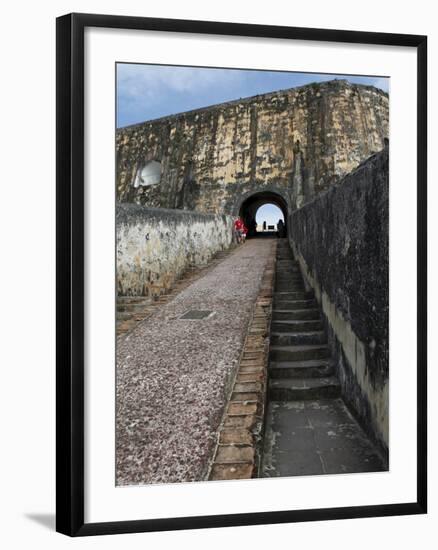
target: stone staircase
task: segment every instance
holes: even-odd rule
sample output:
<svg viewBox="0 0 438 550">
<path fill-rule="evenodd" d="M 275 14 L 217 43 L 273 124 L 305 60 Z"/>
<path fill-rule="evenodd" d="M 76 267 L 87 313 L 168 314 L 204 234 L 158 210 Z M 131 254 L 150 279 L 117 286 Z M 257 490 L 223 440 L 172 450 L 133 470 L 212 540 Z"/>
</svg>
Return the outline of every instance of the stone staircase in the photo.
<svg viewBox="0 0 438 550">
<path fill-rule="evenodd" d="M 358 472 L 386 470 L 386 466 L 379 453 L 350 412 L 341 398 L 341 387 L 337 375 L 321 317 L 321 313 L 312 291 L 306 291 L 298 263 L 294 258 L 287 239 L 279 239 L 277 252 L 276 276 L 271 324 L 268 379 L 268 403 L 265 424 L 264 445 L 260 476 L 266 477 Z"/>
<path fill-rule="evenodd" d="M 306 291 L 298 264 L 293 258 L 291 250 L 286 240 L 282 238 L 278 245 L 276 279 L 271 329 L 269 398 L 275 401 L 286 401 L 306 399 L 335 398 L 340 396 L 340 383 L 334 375 L 334 367 L 320 315 L 320 311 L 312 291 Z"/>
</svg>

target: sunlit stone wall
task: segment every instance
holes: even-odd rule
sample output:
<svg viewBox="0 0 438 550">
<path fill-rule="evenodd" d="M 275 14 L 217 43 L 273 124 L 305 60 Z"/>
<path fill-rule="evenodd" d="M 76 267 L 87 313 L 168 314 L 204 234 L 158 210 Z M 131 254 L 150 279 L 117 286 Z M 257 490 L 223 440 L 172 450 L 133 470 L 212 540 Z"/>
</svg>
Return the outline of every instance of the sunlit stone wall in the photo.
<svg viewBox="0 0 438 550">
<path fill-rule="evenodd" d="M 231 213 L 242 195 L 268 188 L 277 189 L 287 196 L 292 209 L 307 202 L 351 171 L 372 154 L 382 149 L 389 130 L 389 99 L 386 93 L 373 87 L 351 84 L 343 79 L 325 82 L 253 97 L 167 117 L 118 130 L 116 138 L 117 160 L 117 199 L 122 202 L 133 202 L 152 207 L 184 209 L 215 213 Z"/>
</svg>

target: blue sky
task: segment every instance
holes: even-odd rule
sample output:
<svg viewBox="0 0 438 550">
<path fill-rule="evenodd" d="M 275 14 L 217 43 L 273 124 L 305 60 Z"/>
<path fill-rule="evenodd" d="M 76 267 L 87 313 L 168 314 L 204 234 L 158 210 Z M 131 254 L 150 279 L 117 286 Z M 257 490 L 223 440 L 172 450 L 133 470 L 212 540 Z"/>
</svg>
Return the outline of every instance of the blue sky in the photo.
<svg viewBox="0 0 438 550">
<path fill-rule="evenodd" d="M 369 84 L 389 92 L 389 78 L 379 77 L 349 76 L 333 74 L 300 73 L 187 67 L 131 64 L 117 64 L 117 126 L 120 127 L 202 107 L 277 90 L 299 86 L 313 82 L 320 82 L 339 78 L 343 78 L 355 83 Z"/>
</svg>

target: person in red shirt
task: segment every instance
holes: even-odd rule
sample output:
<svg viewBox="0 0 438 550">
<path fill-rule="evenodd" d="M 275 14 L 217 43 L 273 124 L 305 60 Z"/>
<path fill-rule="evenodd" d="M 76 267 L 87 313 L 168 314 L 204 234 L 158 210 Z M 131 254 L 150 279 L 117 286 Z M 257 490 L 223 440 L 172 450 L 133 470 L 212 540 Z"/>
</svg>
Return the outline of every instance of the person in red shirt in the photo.
<svg viewBox="0 0 438 550">
<path fill-rule="evenodd" d="M 244 240 L 244 229 L 246 229 L 242 220 L 239 216 L 235 221 L 234 223 L 234 227 L 236 238 L 237 243 L 239 244 L 243 242 Z"/>
</svg>

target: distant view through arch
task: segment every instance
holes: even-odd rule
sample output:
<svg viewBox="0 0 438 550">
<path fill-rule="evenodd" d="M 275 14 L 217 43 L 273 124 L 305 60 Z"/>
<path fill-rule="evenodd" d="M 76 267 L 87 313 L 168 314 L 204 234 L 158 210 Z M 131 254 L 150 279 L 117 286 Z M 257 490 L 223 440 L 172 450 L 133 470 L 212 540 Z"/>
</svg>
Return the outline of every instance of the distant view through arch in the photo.
<svg viewBox="0 0 438 550">
<path fill-rule="evenodd" d="M 239 214 L 248 229 L 248 237 L 253 237 L 265 235 L 273 232 L 277 232 L 277 225 L 280 219 L 284 224 L 283 236 L 286 236 L 287 230 L 287 204 L 284 198 L 279 194 L 271 191 L 257 192 L 245 199 L 240 208 Z"/>
<path fill-rule="evenodd" d="M 266 203 L 258 208 L 256 214 L 257 232 L 275 231 L 279 228 L 277 226 L 280 219 L 284 224 L 284 216 L 282 211 L 279 207 L 272 203 Z"/>
</svg>

